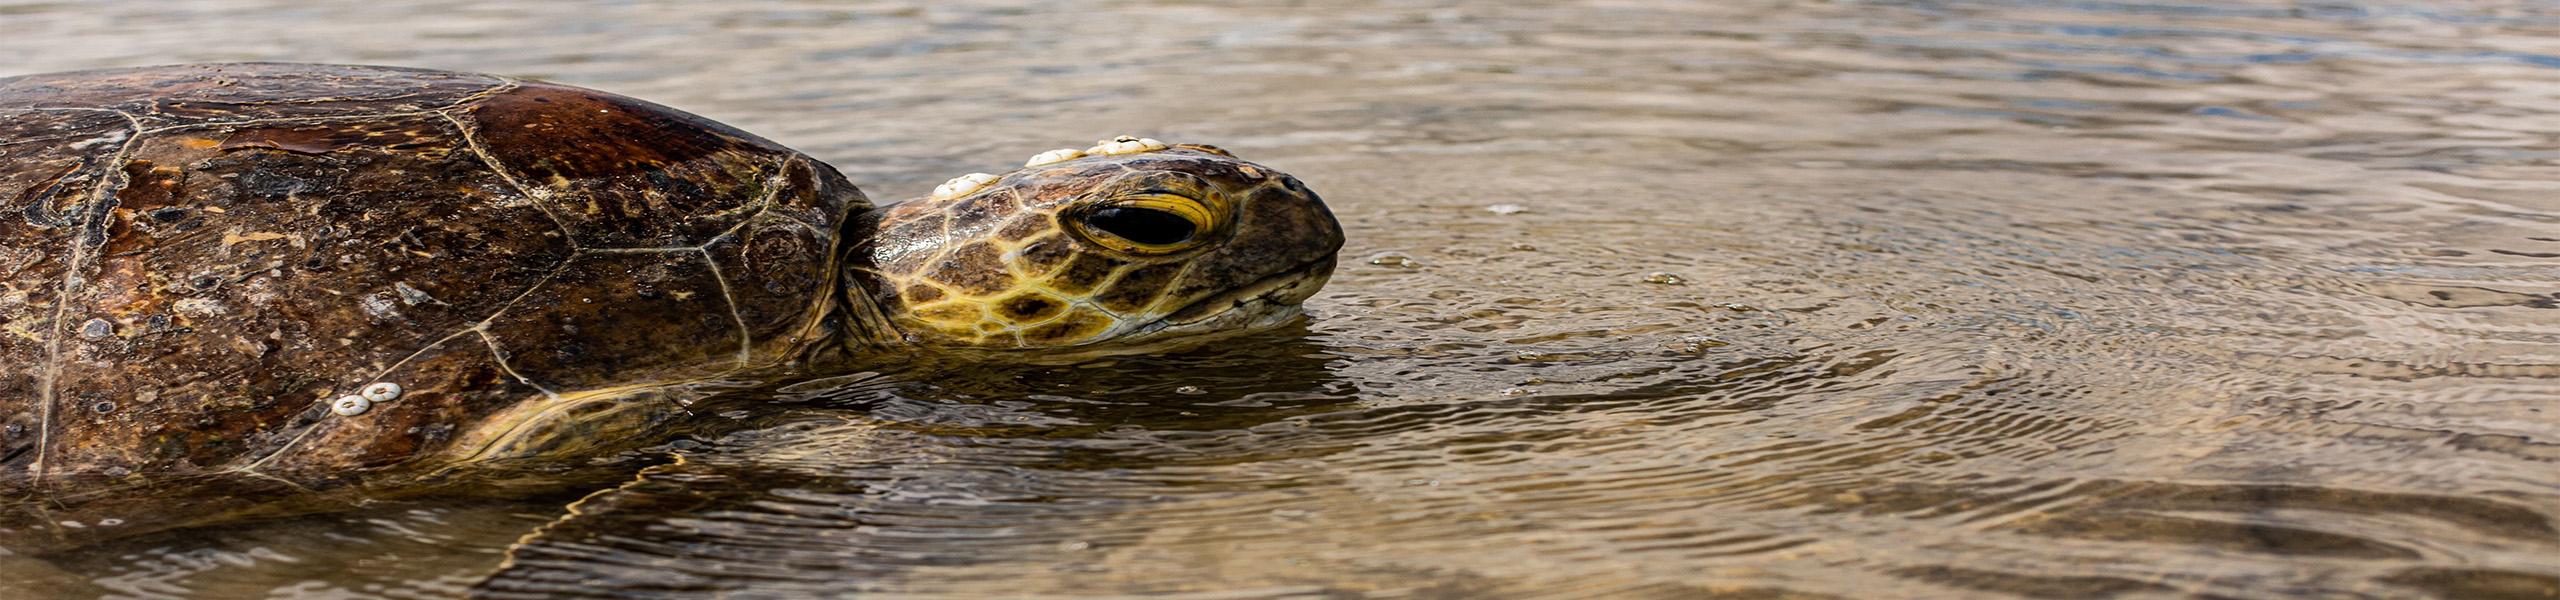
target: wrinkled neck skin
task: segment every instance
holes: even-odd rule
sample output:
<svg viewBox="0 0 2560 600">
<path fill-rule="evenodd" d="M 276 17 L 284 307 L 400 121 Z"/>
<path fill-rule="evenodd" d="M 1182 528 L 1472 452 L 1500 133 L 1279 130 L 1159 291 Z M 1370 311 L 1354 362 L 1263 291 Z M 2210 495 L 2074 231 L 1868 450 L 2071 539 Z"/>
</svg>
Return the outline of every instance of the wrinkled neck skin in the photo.
<svg viewBox="0 0 2560 600">
<path fill-rule="evenodd" d="M 855 265 L 867 265 L 875 249 L 867 238 L 875 234 L 885 210 L 873 209 L 847 217 L 838 236 L 838 246 L 828 287 L 830 296 L 823 304 L 823 313 L 815 316 L 809 330 L 812 334 L 798 353 L 804 369 L 826 370 L 830 367 L 853 366 L 857 358 L 877 354 L 883 350 L 910 345 L 891 319 L 871 298 L 872 291 L 865 287 Z"/>
</svg>

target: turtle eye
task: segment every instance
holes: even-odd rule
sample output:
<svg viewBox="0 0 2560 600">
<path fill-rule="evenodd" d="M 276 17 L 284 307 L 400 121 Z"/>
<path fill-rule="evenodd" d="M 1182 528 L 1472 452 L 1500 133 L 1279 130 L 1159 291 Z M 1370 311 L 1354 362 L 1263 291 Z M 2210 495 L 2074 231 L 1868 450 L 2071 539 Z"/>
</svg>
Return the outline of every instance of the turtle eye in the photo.
<svg viewBox="0 0 2560 600">
<path fill-rule="evenodd" d="M 1176 213 L 1142 207 L 1116 206 L 1099 209 L 1085 216 L 1084 223 L 1094 229 L 1144 245 L 1170 245 L 1188 241 L 1196 231 L 1196 226 Z"/>
<path fill-rule="evenodd" d="M 1170 253 L 1198 246 L 1217 226 L 1217 220 L 1211 209 L 1198 200 L 1180 194 L 1157 192 L 1115 198 L 1091 205 L 1072 219 L 1087 240 L 1120 251 L 1148 254 Z"/>
</svg>

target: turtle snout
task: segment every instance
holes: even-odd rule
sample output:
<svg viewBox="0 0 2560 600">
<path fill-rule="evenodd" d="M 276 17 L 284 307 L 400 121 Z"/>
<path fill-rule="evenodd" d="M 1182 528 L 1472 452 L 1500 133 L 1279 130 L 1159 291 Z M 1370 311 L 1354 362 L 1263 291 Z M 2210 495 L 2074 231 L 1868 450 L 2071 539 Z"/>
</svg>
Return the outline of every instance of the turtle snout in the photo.
<svg viewBox="0 0 2560 600">
<path fill-rule="evenodd" d="M 1319 198 L 1301 186 L 1273 184 L 1246 195 L 1238 207 L 1234 236 L 1212 251 L 1199 256 L 1185 279 L 1175 290 L 1187 300 L 1223 296 L 1243 300 L 1256 297 L 1278 307 L 1292 306 L 1312 296 L 1329 279 L 1337 254 L 1344 240 L 1341 227 Z"/>
<path fill-rule="evenodd" d="M 1257 267 L 1267 275 L 1308 270 L 1314 280 L 1303 295 L 1291 299 L 1289 304 L 1304 299 L 1330 275 L 1335 257 L 1344 242 L 1344 233 L 1339 223 L 1320 198 L 1293 179 L 1283 177 L 1282 185 L 1266 186 L 1249 195 L 1240 209 L 1238 233 L 1227 252 L 1243 267 Z M 1323 263 L 1320 272 L 1310 271 L 1310 266 Z"/>
</svg>

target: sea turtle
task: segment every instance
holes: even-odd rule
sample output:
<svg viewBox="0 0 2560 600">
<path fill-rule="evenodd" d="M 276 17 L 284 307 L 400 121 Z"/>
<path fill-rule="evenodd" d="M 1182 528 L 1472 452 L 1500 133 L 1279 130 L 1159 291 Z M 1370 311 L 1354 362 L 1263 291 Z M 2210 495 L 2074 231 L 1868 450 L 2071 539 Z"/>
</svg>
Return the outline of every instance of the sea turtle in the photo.
<svg viewBox="0 0 2560 600">
<path fill-rule="evenodd" d="M 510 77 L 404 68 L 295 64 L 214 64 L 82 71 L 0 78 L 0 484 L 26 503 L 86 487 L 209 478 L 318 490 L 388 485 L 466 464 L 633 436 L 632 405 L 655 419 L 690 401 L 695 383 L 757 372 L 840 368 L 878 347 L 1028 348 L 1051 352 L 1266 326 L 1289 319 L 1330 274 L 1342 231 L 1320 199 L 1294 178 L 1211 147 L 1128 137 L 1038 155 L 1018 171 L 957 177 L 926 198 L 876 209 L 831 166 L 754 135 L 666 107 L 598 91 Z"/>
</svg>

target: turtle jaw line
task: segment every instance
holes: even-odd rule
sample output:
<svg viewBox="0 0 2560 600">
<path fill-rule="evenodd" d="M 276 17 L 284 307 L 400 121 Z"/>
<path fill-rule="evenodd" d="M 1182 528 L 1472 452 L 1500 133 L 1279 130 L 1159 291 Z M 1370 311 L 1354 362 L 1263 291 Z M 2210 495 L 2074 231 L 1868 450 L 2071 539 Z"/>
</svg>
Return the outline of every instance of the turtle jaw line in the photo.
<svg viewBox="0 0 2560 600">
<path fill-rule="evenodd" d="M 1260 327 L 1280 323 L 1300 313 L 1299 303 L 1329 279 L 1336 256 L 1328 255 L 1280 273 L 1264 277 L 1249 284 L 1196 301 L 1141 329 L 1144 334 L 1167 329 L 1195 329 L 1202 325 Z M 1249 323 L 1224 323 L 1235 315 L 1243 315 Z M 1284 301 L 1282 297 L 1295 296 Z"/>
</svg>

